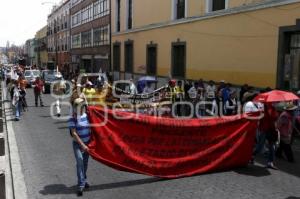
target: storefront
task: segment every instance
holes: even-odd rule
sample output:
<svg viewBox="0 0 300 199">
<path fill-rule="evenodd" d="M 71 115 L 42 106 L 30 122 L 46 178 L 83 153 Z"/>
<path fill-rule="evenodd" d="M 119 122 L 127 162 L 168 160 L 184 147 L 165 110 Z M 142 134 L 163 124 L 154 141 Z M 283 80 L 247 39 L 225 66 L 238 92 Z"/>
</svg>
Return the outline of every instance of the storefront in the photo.
<svg viewBox="0 0 300 199">
<path fill-rule="evenodd" d="M 280 27 L 280 31 L 278 61 L 277 84 L 277 88 L 278 87 L 282 89 L 293 90 L 300 90 L 300 24 L 298 20 L 296 26 L 292 26 Z"/>
</svg>

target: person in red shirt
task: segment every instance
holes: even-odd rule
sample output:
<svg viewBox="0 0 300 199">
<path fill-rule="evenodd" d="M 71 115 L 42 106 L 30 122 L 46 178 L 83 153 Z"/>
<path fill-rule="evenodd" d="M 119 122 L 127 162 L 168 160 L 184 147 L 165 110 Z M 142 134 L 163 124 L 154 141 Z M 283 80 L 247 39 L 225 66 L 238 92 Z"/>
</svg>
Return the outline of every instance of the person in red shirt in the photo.
<svg viewBox="0 0 300 199">
<path fill-rule="evenodd" d="M 45 106 L 43 104 L 42 97 L 42 93 L 44 85 L 44 82 L 39 78 L 41 77 L 37 77 L 35 82 L 34 83 L 34 88 L 35 104 L 36 108 L 38 105 L 38 98 L 40 101 L 40 105 L 41 107 Z"/>
</svg>

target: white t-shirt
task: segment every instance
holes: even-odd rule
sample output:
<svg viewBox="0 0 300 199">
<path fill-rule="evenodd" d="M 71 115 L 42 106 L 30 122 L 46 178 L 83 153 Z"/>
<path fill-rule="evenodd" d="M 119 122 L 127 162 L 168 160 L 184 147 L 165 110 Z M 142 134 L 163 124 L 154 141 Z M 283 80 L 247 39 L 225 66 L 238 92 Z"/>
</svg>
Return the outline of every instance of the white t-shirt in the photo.
<svg viewBox="0 0 300 199">
<path fill-rule="evenodd" d="M 244 106 L 244 113 L 248 113 L 255 112 L 259 111 L 258 107 L 251 101 L 248 101 Z"/>
<path fill-rule="evenodd" d="M 206 88 L 207 98 L 215 98 L 216 89 L 215 85 L 210 86 L 212 85 L 208 85 Z"/>
</svg>

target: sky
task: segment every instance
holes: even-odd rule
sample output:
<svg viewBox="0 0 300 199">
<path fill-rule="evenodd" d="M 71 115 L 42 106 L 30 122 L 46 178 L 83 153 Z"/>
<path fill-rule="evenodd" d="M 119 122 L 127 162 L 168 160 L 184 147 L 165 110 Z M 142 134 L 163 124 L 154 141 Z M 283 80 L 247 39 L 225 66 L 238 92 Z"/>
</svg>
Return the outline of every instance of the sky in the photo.
<svg viewBox="0 0 300 199">
<path fill-rule="evenodd" d="M 11 44 L 20 45 L 25 44 L 26 40 L 34 37 L 36 32 L 46 25 L 47 25 L 47 17 L 50 12 L 52 7 L 55 3 L 59 3 L 59 0 L 0 0 L 0 47 L 5 47 L 8 40 Z"/>
</svg>

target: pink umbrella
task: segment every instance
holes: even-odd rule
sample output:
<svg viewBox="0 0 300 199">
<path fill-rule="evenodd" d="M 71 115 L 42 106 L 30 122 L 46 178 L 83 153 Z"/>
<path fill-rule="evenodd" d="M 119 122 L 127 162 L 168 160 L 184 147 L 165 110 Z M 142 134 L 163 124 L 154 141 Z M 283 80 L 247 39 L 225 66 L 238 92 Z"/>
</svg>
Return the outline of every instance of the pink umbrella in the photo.
<svg viewBox="0 0 300 199">
<path fill-rule="evenodd" d="M 294 94 L 295 93 L 289 92 L 278 90 L 274 90 L 272 91 L 260 94 L 259 95 L 255 97 L 253 101 L 258 102 L 266 103 L 269 102 L 281 102 L 290 101 L 299 100 L 299 97 Z"/>
</svg>

